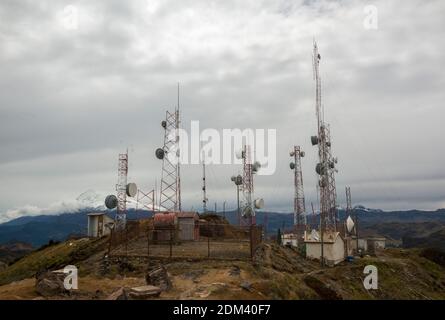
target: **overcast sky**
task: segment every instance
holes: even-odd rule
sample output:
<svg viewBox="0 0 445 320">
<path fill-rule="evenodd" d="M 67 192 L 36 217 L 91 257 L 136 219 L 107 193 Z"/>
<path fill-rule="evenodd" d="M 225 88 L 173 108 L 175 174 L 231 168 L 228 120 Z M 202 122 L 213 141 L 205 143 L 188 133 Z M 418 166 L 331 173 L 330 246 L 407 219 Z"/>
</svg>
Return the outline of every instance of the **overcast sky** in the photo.
<svg viewBox="0 0 445 320">
<path fill-rule="evenodd" d="M 154 150 L 162 144 L 161 122 L 167 108 L 172 109 L 176 103 L 176 84 L 180 82 L 183 127 L 188 128 L 191 120 L 199 120 L 201 128 L 277 128 L 277 169 L 275 175 L 255 177 L 255 196 L 264 198 L 268 210 L 292 211 L 293 180 L 289 165 L 289 148 L 295 144 L 301 145 L 308 155 L 302 160 L 306 203 L 316 202 L 315 148 L 310 145 L 310 137 L 316 130 L 311 54 L 313 38 L 317 40 L 321 55 L 322 97 L 327 120 L 331 125 L 334 153 L 339 159 L 337 179 L 338 201 L 343 205 L 345 184 L 351 186 L 353 203 L 386 210 L 411 208 L 430 209 L 445 207 L 445 150 L 443 146 L 445 110 L 444 70 L 445 6 L 444 1 L 276 1 L 164 1 L 151 0 L 131 1 L 44 1 L 2 0 L 0 4 L 0 210 L 1 220 L 70 202 L 89 188 L 103 195 L 113 192 L 117 177 L 117 156 L 128 147 L 130 160 L 129 179 L 148 192 L 160 178 L 161 162 L 154 157 Z M 211 207 L 216 200 L 220 209 L 224 200 L 228 209 L 235 207 L 235 188 L 230 180 L 231 175 L 240 171 L 240 166 L 216 166 L 208 166 L 208 195 Z M 182 168 L 184 209 L 201 208 L 201 169 L 197 164 Z M 378 8 L 378 30 L 364 28 L 365 4 Z"/>
</svg>

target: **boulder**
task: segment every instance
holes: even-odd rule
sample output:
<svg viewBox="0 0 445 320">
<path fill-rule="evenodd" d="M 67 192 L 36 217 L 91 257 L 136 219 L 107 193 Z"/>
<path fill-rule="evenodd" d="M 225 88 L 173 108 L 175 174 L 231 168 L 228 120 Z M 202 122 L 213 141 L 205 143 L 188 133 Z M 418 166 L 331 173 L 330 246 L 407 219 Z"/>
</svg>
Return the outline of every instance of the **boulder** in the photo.
<svg viewBox="0 0 445 320">
<path fill-rule="evenodd" d="M 172 286 L 172 284 L 167 272 L 167 271 L 164 266 L 161 265 L 161 266 L 147 273 L 146 278 L 146 284 L 158 287 L 163 291 L 169 290 Z"/>
<path fill-rule="evenodd" d="M 63 271 L 59 270 L 57 271 L 47 271 L 36 274 L 36 280 L 35 289 L 38 294 L 42 296 L 47 297 L 65 294 L 69 292 L 64 286 L 64 280 L 66 275 Z"/>
<path fill-rule="evenodd" d="M 160 294 L 162 290 L 158 287 L 150 285 L 136 287 L 128 289 L 124 289 L 125 292 L 129 300 L 144 300 L 152 298 L 159 297 Z"/>
</svg>

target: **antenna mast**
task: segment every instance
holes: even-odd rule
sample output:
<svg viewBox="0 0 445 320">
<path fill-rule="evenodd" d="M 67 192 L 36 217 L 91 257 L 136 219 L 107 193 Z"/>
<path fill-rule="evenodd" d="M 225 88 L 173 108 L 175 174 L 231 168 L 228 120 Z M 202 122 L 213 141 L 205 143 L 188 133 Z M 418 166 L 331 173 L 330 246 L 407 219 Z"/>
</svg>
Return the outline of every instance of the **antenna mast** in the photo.
<svg viewBox="0 0 445 320">
<path fill-rule="evenodd" d="M 250 226 L 255 224 L 255 212 L 252 200 L 252 195 L 254 190 L 253 183 L 253 175 L 251 153 L 250 145 L 244 145 L 242 151 L 243 167 L 243 171 L 242 188 L 244 199 L 244 203 L 241 215 L 242 215 L 241 221 L 246 225 Z"/>
<path fill-rule="evenodd" d="M 126 222 L 126 213 L 127 215 L 126 207 L 126 195 L 127 197 L 126 190 L 127 183 L 128 165 L 128 151 L 123 154 L 119 154 L 118 169 L 118 182 L 116 186 L 117 196 L 117 209 L 115 219 L 117 229 L 121 229 L 125 228 Z"/>
<path fill-rule="evenodd" d="M 163 161 L 162 166 L 161 183 L 160 187 L 159 208 L 169 212 L 174 212 L 181 211 L 181 191 L 180 168 L 179 128 L 180 124 L 179 101 L 179 83 L 178 85 L 178 104 L 174 112 L 166 111 L 166 119 L 160 123 L 164 130 L 164 144 L 162 148 L 158 148 L 155 153 L 157 158 Z"/>
<path fill-rule="evenodd" d="M 202 189 L 203 193 L 203 213 L 206 213 L 207 211 L 207 202 L 208 200 L 206 196 L 206 175 L 205 166 L 205 162 L 204 153 L 203 155 L 203 185 Z"/>
<path fill-rule="evenodd" d="M 319 64 L 321 59 L 316 42 L 314 42 L 313 55 L 314 78 L 316 83 L 316 110 L 318 134 L 311 137 L 312 145 L 318 145 L 318 150 L 319 162 L 316 166 L 316 171 L 319 176 L 320 208 L 320 228 L 323 237 L 323 232 L 327 229 L 335 232 L 337 228 L 338 215 L 336 205 L 336 193 L 334 173 L 337 172 L 335 165 L 337 163 L 337 159 L 332 157 L 331 150 L 331 140 L 329 126 L 328 124 L 324 122 L 321 98 L 321 79 L 319 73 Z"/>
<path fill-rule="evenodd" d="M 306 224 L 306 217 L 304 214 L 306 210 L 305 207 L 305 203 L 302 172 L 301 158 L 305 156 L 305 152 L 301 150 L 300 146 L 294 146 L 292 151 L 290 152 L 290 156 L 294 158 L 294 162 L 291 162 L 290 167 L 294 172 L 294 227 L 299 235 L 301 233 L 304 231 Z"/>
</svg>

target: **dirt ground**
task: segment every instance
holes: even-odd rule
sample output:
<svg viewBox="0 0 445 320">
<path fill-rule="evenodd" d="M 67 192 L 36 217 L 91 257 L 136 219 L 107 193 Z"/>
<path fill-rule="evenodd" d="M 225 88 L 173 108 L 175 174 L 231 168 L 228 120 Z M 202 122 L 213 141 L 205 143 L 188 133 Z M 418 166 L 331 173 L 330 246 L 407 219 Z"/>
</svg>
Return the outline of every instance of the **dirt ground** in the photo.
<svg viewBox="0 0 445 320">
<path fill-rule="evenodd" d="M 321 268 L 317 261 L 311 261 L 301 257 L 295 249 L 283 247 L 270 243 L 261 245 L 256 252 L 254 262 L 242 260 L 198 259 L 148 259 L 141 257 L 129 257 L 124 263 L 120 260 L 110 261 L 109 269 L 102 273 L 104 250 L 100 250 L 77 263 L 79 270 L 79 290 L 71 294 L 51 297 L 51 299 L 105 299 L 108 295 L 122 287 L 132 287 L 146 285 L 146 272 L 161 264 L 165 267 L 172 283 L 172 288 L 161 293 L 158 299 L 180 299 L 184 300 L 203 299 L 233 299 L 238 300 L 261 299 L 445 299 L 445 267 L 424 258 L 415 250 L 388 249 L 373 257 L 356 258 L 354 262 L 344 262 L 337 266 Z M 10 282 L 0 287 L 0 299 L 44 299 L 35 292 L 35 278 L 27 275 L 24 279 Z M 363 268 L 371 263 L 379 269 L 379 289 L 374 291 L 365 290 L 363 286 Z M 21 262 L 21 267 L 36 263 L 37 256 L 33 255 Z M 66 251 L 65 245 L 51 248 L 53 254 Z M 48 257 L 47 251 L 43 256 Z"/>
</svg>

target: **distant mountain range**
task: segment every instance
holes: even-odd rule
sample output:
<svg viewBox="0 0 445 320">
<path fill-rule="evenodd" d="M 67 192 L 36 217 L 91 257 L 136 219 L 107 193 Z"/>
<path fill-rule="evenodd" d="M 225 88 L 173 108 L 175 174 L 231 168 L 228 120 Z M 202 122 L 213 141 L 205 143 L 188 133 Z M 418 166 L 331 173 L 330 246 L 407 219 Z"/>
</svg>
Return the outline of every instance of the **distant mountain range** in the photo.
<svg viewBox="0 0 445 320">
<path fill-rule="evenodd" d="M 87 231 L 87 214 L 91 212 L 104 212 L 114 217 L 114 212 L 105 210 L 99 210 L 102 208 L 90 208 L 80 210 L 70 213 L 30 216 L 23 216 L 4 223 L 0 224 L 0 244 L 19 242 L 29 243 L 34 247 L 38 247 L 46 243 L 50 240 L 60 241 L 65 239 L 70 235 L 86 235 Z M 433 222 L 445 225 L 445 209 L 441 209 L 434 211 L 422 211 L 418 210 L 400 211 L 385 211 L 373 209 L 369 209 L 362 206 L 358 206 L 354 208 L 359 220 L 359 225 L 363 228 L 372 228 L 383 224 L 396 223 L 420 223 Z M 290 229 L 293 223 L 293 213 L 264 212 L 258 212 L 256 219 L 257 224 L 264 224 L 267 215 L 267 234 L 276 234 L 278 228 L 283 229 Z M 129 208 L 127 217 L 131 220 L 149 217 L 153 214 L 151 212 Z M 229 211 L 224 214 L 228 221 L 233 224 L 237 224 L 237 216 L 236 211 Z M 319 219 L 317 215 L 308 215 L 308 223 L 315 225 Z M 343 209 L 339 210 L 342 221 L 345 217 L 345 212 Z M 398 237 L 407 236 L 402 232 Z M 391 228 L 390 233 L 394 232 L 395 228 Z M 437 231 L 437 228 L 431 231 Z M 223 215 L 220 211 L 218 214 Z"/>
</svg>

